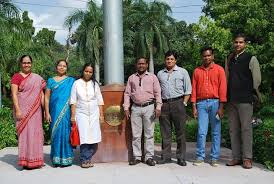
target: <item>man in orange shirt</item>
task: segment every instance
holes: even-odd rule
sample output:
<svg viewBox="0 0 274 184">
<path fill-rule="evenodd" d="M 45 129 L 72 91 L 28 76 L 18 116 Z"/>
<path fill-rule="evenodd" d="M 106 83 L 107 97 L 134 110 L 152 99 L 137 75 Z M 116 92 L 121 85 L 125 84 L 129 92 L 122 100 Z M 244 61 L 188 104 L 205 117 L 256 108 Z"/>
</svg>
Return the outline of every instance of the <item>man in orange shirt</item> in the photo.
<svg viewBox="0 0 274 184">
<path fill-rule="evenodd" d="M 215 167 L 218 166 L 218 161 L 220 153 L 221 133 L 221 123 L 220 119 L 223 117 L 224 111 L 224 103 L 228 100 L 226 99 L 227 87 L 226 78 L 224 69 L 220 66 L 214 63 L 214 55 L 212 47 L 205 47 L 201 49 L 201 53 L 203 64 L 195 69 L 193 74 L 192 83 L 192 91 L 191 102 L 193 102 L 193 114 L 195 118 L 198 118 L 197 152 L 196 153 L 197 158 L 193 165 L 199 166 L 204 162 L 205 156 L 205 147 L 206 139 L 208 128 L 208 124 L 211 123 L 211 132 L 212 142 L 210 158 L 211 159 L 210 164 Z"/>
</svg>

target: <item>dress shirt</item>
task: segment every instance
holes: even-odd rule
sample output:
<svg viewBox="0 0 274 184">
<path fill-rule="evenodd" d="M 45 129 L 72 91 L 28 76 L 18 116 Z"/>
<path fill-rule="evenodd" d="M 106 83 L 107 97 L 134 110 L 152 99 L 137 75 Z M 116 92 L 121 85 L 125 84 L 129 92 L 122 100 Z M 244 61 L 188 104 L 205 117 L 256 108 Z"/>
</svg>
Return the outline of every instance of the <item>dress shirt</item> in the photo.
<svg viewBox="0 0 274 184">
<path fill-rule="evenodd" d="M 128 79 L 128 80 L 124 95 L 124 105 L 123 103 L 124 110 L 129 110 L 130 104 L 130 98 L 133 102 L 134 103 L 139 104 L 143 104 L 152 100 L 156 99 L 156 109 L 160 110 L 162 102 L 161 97 L 161 90 L 159 82 L 156 76 L 156 75 L 150 73 L 146 71 L 143 75 L 139 75 L 138 73 L 132 74 Z"/>
<path fill-rule="evenodd" d="M 195 69 L 193 74 L 192 83 L 192 89 L 191 102 L 195 103 L 197 100 L 210 99 L 215 99 L 213 98 L 219 99 L 220 102 L 226 102 L 227 100 L 226 96 L 227 92 L 227 86 L 225 73 L 223 68 L 220 66 L 216 64 L 212 63 L 208 68 L 203 67 L 205 66 L 201 66 Z"/>
<path fill-rule="evenodd" d="M 174 98 L 186 95 L 190 95 L 191 93 L 192 88 L 191 87 L 191 81 L 188 72 L 184 68 L 178 67 L 176 64 L 175 67 L 170 71 L 169 72 L 166 68 L 164 69 L 159 71 L 157 75 L 158 78 L 161 86 L 162 93 L 162 97 L 163 99 L 167 99 Z"/>
</svg>

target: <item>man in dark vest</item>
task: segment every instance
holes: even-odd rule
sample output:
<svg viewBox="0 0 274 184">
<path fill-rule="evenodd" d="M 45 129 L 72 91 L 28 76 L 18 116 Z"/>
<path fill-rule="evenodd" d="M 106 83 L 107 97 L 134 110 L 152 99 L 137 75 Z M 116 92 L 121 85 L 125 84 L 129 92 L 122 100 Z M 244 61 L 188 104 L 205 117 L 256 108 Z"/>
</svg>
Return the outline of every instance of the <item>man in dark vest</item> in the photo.
<svg viewBox="0 0 274 184">
<path fill-rule="evenodd" d="M 259 63 L 256 57 L 245 51 L 246 43 L 246 38 L 244 34 L 238 34 L 234 39 L 234 52 L 228 56 L 225 67 L 226 74 L 228 81 L 228 86 L 227 90 L 228 94 L 228 101 L 227 108 L 230 130 L 231 143 L 232 151 L 232 160 L 227 163 L 227 167 L 228 166 L 242 165 L 246 170 L 252 168 L 252 145 L 253 141 L 252 132 L 252 123 L 251 125 L 253 111 L 254 93 L 258 92 L 258 88 L 261 82 L 261 74 L 260 70 Z"/>
</svg>

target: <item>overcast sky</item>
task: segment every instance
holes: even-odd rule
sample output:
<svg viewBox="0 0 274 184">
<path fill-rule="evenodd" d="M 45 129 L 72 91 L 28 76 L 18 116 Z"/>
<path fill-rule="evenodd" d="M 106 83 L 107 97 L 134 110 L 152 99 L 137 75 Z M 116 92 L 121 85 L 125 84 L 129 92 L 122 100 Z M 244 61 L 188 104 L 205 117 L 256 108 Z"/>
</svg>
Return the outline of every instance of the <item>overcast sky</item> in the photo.
<svg viewBox="0 0 274 184">
<path fill-rule="evenodd" d="M 38 0 L 40 1 L 34 0 L 13 0 L 14 4 L 23 11 L 28 11 L 31 19 L 33 19 L 33 24 L 38 32 L 43 26 L 50 29 L 56 31 L 55 39 L 64 45 L 68 33 L 66 29 L 63 25 L 66 16 L 76 8 L 80 8 L 85 9 L 87 0 Z M 205 3 L 201 0 L 161 0 L 168 3 L 172 8 L 173 13 L 170 15 L 178 20 L 183 20 L 189 23 L 193 23 L 198 21 L 201 14 L 202 5 Z M 96 0 L 97 4 L 102 4 L 102 0 Z M 60 7 L 55 7 L 39 6 L 40 5 L 58 6 Z M 189 5 L 199 5 L 197 6 L 187 6 Z M 148 2 L 154 0 L 147 0 Z M 30 5 L 34 3 L 36 5 Z"/>
</svg>

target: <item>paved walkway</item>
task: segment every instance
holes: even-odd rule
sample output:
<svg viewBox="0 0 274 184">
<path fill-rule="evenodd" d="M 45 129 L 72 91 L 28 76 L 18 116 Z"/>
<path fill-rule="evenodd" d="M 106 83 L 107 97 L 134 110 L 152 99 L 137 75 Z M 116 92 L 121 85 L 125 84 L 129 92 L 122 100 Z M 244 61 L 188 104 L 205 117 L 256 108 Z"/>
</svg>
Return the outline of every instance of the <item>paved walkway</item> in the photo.
<svg viewBox="0 0 274 184">
<path fill-rule="evenodd" d="M 259 164 L 254 165 L 253 169 L 249 170 L 244 169 L 240 166 L 232 167 L 225 166 L 225 162 L 229 159 L 231 153 L 230 149 L 222 148 L 220 167 L 215 168 L 206 163 L 200 166 L 193 166 L 192 162 L 194 158 L 195 147 L 195 143 L 187 143 L 187 158 L 188 164 L 186 167 L 182 167 L 176 164 L 175 159 L 173 163 L 162 165 L 158 165 L 154 167 L 150 167 L 142 163 L 135 166 L 129 166 L 128 163 L 97 163 L 94 168 L 85 169 L 79 168 L 79 159 L 77 158 L 74 166 L 63 168 L 53 168 L 50 162 L 49 155 L 50 147 L 45 145 L 44 150 L 46 165 L 42 169 L 30 170 L 21 170 L 21 168 L 17 166 L 17 148 L 7 148 L 0 150 L 0 184 L 82 184 L 260 184 L 274 184 L 274 172 L 269 171 Z M 159 156 L 159 151 L 160 147 L 156 145 L 156 155 Z M 78 157 L 80 151 L 76 151 L 76 156 Z M 210 149 L 207 147 L 207 154 Z"/>
</svg>

